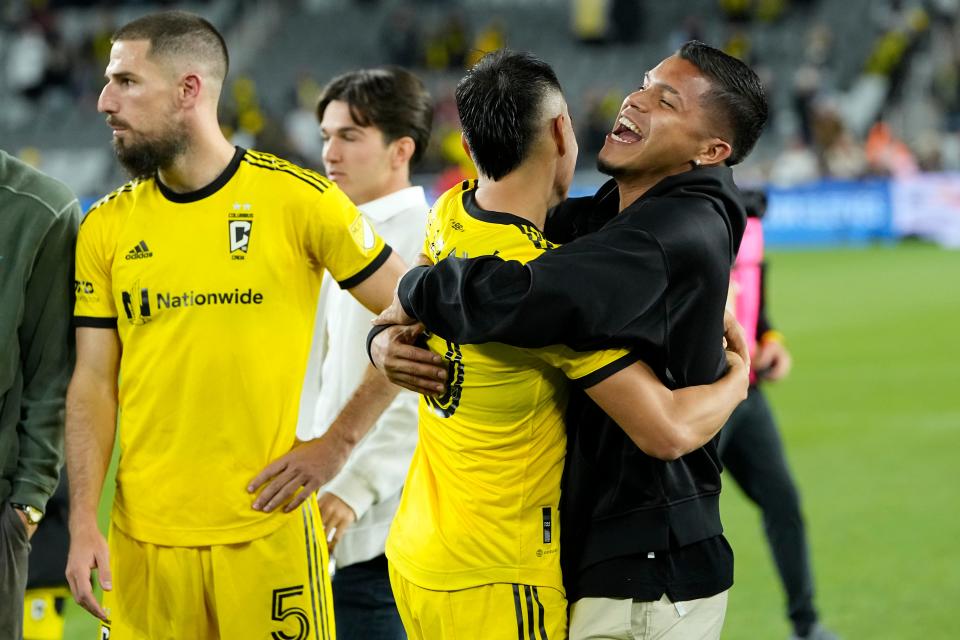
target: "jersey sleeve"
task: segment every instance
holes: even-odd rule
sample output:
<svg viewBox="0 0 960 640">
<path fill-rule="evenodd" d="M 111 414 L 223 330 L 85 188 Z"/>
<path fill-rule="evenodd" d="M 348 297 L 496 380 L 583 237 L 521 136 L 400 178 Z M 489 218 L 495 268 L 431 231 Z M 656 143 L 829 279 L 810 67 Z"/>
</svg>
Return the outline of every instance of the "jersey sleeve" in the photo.
<svg viewBox="0 0 960 640">
<path fill-rule="evenodd" d="M 336 185 L 330 185 L 317 198 L 309 217 L 309 234 L 310 252 L 331 274 L 342 289 L 349 289 L 361 283 L 387 261 L 392 250 L 357 208 Z"/>
<path fill-rule="evenodd" d="M 113 249 L 110 240 L 109 225 L 105 211 L 92 211 L 81 225 L 78 236 L 76 252 L 74 325 L 79 326 L 109 328 L 116 328 L 117 312 L 112 291 L 112 263 Z"/>
<path fill-rule="evenodd" d="M 436 217 L 433 209 L 431 209 L 428 214 L 427 221 L 424 230 L 424 237 L 420 252 L 423 255 L 428 257 L 434 263 L 436 262 L 436 258 L 431 248 L 432 244 L 431 239 L 434 233 L 434 230 Z"/>
<path fill-rule="evenodd" d="M 602 381 L 634 363 L 639 359 L 639 355 L 624 349 L 613 349 L 589 352 L 578 352 L 566 346 L 560 345 L 555 345 L 530 351 L 552 366 L 559 369 L 573 382 L 584 390 Z"/>
</svg>

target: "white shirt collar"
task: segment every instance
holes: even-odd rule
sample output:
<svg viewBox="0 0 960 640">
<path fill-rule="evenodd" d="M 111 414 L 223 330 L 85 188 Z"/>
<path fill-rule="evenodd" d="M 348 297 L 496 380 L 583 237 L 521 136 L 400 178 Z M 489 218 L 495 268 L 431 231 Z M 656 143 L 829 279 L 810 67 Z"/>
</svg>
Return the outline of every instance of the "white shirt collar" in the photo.
<svg viewBox="0 0 960 640">
<path fill-rule="evenodd" d="M 367 216 L 376 222 L 384 222 L 400 212 L 418 206 L 426 206 L 426 198 L 423 188 L 419 186 L 411 186 L 397 191 L 359 206 L 358 208 Z"/>
</svg>

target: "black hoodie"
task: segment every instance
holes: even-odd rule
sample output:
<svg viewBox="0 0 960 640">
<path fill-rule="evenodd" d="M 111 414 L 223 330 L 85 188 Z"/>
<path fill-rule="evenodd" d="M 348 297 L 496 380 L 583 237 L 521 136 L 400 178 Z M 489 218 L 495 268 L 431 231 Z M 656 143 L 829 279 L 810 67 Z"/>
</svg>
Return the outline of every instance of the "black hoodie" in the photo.
<svg viewBox="0 0 960 640">
<path fill-rule="evenodd" d="M 403 278 L 398 292 L 404 308 L 436 334 L 459 343 L 499 342 L 528 348 L 564 343 L 581 350 L 618 346 L 635 349 L 668 387 L 677 388 L 714 382 L 726 369 L 722 345 L 722 319 L 732 266 L 747 219 L 729 167 L 699 168 L 662 180 L 618 215 L 619 197 L 614 181 L 607 182 L 592 198 L 567 200 L 551 214 L 546 231 L 548 239 L 567 243 L 524 265 L 492 256 L 467 260 L 447 258 L 431 268 L 414 269 Z M 571 601 L 583 596 L 648 598 L 647 591 L 630 592 L 634 562 L 609 562 L 619 558 L 646 558 L 650 552 L 669 552 L 722 535 L 719 513 L 720 465 L 714 442 L 671 463 L 645 456 L 607 415 L 582 394 L 574 393 L 568 412 L 569 440 L 561 518 L 564 573 Z M 674 600 L 709 596 L 729 587 L 728 580 L 695 580 L 669 572 L 662 589 Z M 581 584 L 580 575 L 599 565 L 625 574 Z M 610 591 L 598 594 L 596 584 L 610 582 Z M 723 538 L 719 550 L 730 552 Z"/>
</svg>

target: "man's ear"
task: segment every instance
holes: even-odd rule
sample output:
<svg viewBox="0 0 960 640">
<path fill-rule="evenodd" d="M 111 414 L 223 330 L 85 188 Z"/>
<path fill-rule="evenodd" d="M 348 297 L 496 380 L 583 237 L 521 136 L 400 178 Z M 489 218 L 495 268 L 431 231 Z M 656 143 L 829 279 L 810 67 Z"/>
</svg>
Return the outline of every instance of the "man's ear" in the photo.
<svg viewBox="0 0 960 640">
<path fill-rule="evenodd" d="M 416 150 L 416 144 L 411 136 L 404 136 L 397 139 L 392 142 L 391 165 L 393 169 L 400 168 L 409 164 Z"/>
<path fill-rule="evenodd" d="M 179 92 L 178 96 L 183 107 L 192 107 L 199 101 L 201 92 L 204 85 L 203 79 L 197 73 L 186 73 L 181 79 L 179 85 Z"/>
<path fill-rule="evenodd" d="M 729 143 L 719 138 L 714 138 L 707 142 L 698 155 L 694 158 L 694 162 L 699 165 L 717 165 L 722 163 L 729 158 L 732 152 L 732 148 Z"/>
<path fill-rule="evenodd" d="M 551 134 L 557 149 L 558 155 L 563 157 L 568 151 L 568 143 L 564 134 L 565 130 L 565 122 L 566 116 L 563 114 L 559 114 L 551 120 L 550 127 Z"/>
</svg>

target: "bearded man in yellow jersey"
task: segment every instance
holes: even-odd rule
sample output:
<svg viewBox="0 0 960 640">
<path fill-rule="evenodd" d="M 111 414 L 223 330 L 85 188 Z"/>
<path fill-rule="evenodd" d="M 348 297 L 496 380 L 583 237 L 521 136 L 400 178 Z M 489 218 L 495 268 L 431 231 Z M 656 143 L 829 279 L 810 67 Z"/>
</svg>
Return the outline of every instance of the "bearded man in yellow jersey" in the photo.
<svg viewBox="0 0 960 640">
<path fill-rule="evenodd" d="M 746 395 L 746 365 L 739 355 L 729 353 L 730 371 L 716 384 L 670 392 L 634 354 L 621 350 L 578 353 L 562 346 L 526 350 L 496 343 L 460 345 L 433 334 L 427 345 L 446 360 L 449 386 L 444 396 L 422 398 L 419 411 L 419 441 L 387 544 L 391 581 L 405 628 L 410 638 L 559 639 L 566 637 L 567 607 L 560 570 L 558 505 L 566 442 L 563 419 L 569 381 L 581 387 L 617 421 L 640 447 L 674 457 L 701 446 L 718 431 L 725 418 Z M 467 181 L 445 193 L 432 208 L 423 254 L 433 264 L 450 256 L 496 255 L 525 262 L 554 247 L 540 233 L 549 208 L 565 198 L 572 177 L 578 148 L 559 82 L 549 65 L 530 55 L 502 51 L 485 56 L 458 85 L 456 96 L 466 147 L 478 167 L 479 181 Z"/>
<path fill-rule="evenodd" d="M 100 638 L 334 638 L 325 542 L 313 492 L 338 472 L 353 445 L 394 395 L 376 376 L 369 376 L 323 439 L 297 444 L 295 434 L 299 400 L 323 270 L 372 311 L 387 305 L 403 265 L 338 187 L 321 176 L 270 155 L 234 147 L 222 136 L 216 109 L 229 62 L 224 40 L 207 20 L 182 12 L 165 12 L 135 20 L 116 32 L 98 109 L 105 114 L 119 160 L 135 179 L 92 206 L 78 239 L 76 286 L 77 363 L 67 399 L 67 456 L 71 482 L 71 546 L 67 575 L 75 600 L 102 620 Z M 117 428 L 119 412 L 121 452 L 109 545 L 96 526 L 97 507 Z M 102 607 L 91 591 L 91 569 L 106 593 Z"/>
</svg>

